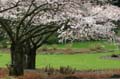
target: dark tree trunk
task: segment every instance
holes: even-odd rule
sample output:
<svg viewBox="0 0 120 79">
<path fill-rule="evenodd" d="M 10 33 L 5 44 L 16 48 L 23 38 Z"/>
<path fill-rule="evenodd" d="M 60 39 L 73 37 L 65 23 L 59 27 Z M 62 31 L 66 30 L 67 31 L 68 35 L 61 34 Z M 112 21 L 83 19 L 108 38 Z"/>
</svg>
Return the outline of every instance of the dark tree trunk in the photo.
<svg viewBox="0 0 120 79">
<path fill-rule="evenodd" d="M 11 64 L 9 68 L 9 74 L 10 76 L 14 75 L 15 76 L 19 76 L 24 74 L 23 62 L 23 58 L 24 54 L 22 49 L 23 49 L 21 45 L 17 45 L 13 44 L 11 46 Z"/>
<path fill-rule="evenodd" d="M 36 61 L 36 50 L 32 50 L 30 55 L 28 57 L 28 69 L 35 69 Z"/>
<path fill-rule="evenodd" d="M 36 60 L 36 48 L 27 48 L 25 52 L 24 59 L 25 57 L 24 61 L 25 60 L 24 64 L 24 68 L 27 69 L 35 69 L 35 66 L 36 62 L 35 64 Z"/>
<path fill-rule="evenodd" d="M 35 66 L 36 62 L 35 64 L 36 60 L 36 49 L 31 49 L 30 53 L 28 53 L 27 65 L 27 69 L 35 69 Z"/>
</svg>

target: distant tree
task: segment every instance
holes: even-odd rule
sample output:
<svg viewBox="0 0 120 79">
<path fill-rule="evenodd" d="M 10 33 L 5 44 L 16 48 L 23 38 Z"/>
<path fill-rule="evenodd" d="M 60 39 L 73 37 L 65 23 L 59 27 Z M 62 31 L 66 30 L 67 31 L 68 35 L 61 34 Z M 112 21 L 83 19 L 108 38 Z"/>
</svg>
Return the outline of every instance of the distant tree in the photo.
<svg viewBox="0 0 120 79">
<path fill-rule="evenodd" d="M 67 41 L 72 41 L 70 42 L 77 40 L 77 41 L 86 40 L 95 40 L 108 39 L 112 39 L 115 33 L 113 29 L 115 29 L 116 28 L 118 24 L 114 23 L 117 22 L 120 20 L 120 8 L 116 6 L 114 6 L 109 3 L 104 2 L 106 0 L 98 0 L 100 1 L 104 1 L 100 3 L 102 3 L 103 4 L 98 4 L 99 2 L 97 3 L 93 1 L 95 0 L 90 0 L 94 2 L 87 2 L 83 4 L 78 3 L 76 3 L 80 5 L 77 5 L 73 4 L 77 7 L 81 7 L 80 8 L 76 8 L 74 12 L 77 11 L 78 13 L 73 15 L 68 16 L 70 17 L 72 16 L 73 18 L 72 24 L 69 26 L 71 27 L 65 30 L 62 29 L 58 31 L 59 35 L 58 38 L 60 39 L 59 42 L 61 42 L 65 43 Z"/>
</svg>

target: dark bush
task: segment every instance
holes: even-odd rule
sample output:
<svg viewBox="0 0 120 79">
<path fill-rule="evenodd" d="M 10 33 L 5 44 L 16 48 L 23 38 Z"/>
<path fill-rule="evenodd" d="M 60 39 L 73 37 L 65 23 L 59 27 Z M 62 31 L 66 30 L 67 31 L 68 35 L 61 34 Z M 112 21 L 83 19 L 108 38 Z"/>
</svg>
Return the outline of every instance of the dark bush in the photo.
<svg viewBox="0 0 120 79">
<path fill-rule="evenodd" d="M 10 44 L 8 40 L 4 40 L 0 41 L 0 48 L 8 48 Z"/>
<path fill-rule="evenodd" d="M 114 58 L 119 57 L 118 55 L 114 54 L 113 53 L 111 57 L 116 57 Z"/>
<path fill-rule="evenodd" d="M 51 37 L 50 36 L 46 42 L 48 44 L 57 44 L 58 42 L 57 33 L 53 34 Z"/>
</svg>

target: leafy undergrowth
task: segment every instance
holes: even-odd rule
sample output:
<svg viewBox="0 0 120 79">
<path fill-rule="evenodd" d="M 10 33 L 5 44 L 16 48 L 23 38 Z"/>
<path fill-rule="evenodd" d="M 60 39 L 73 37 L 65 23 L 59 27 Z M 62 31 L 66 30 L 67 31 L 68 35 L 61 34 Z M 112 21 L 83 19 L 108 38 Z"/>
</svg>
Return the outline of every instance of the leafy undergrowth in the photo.
<svg viewBox="0 0 120 79">
<path fill-rule="evenodd" d="M 78 42 L 63 44 L 58 44 L 44 45 L 38 49 L 38 53 L 45 54 L 76 54 L 81 53 L 79 54 L 84 53 L 95 53 L 98 52 L 96 53 L 100 52 L 98 53 L 105 52 L 110 52 L 111 51 L 112 52 L 118 49 L 116 45 L 113 43 L 106 41 L 86 41 L 84 42 Z"/>
<path fill-rule="evenodd" d="M 48 74 L 48 71 L 42 70 L 44 69 L 40 70 L 41 69 L 37 70 L 25 70 L 25 72 L 24 76 L 14 77 L 12 77 L 8 76 L 8 70 L 6 69 L 2 69 L 1 67 L 0 72 L 0 79 L 74 79 L 89 78 L 93 78 L 91 79 L 95 78 L 93 79 L 106 78 L 113 78 L 111 77 L 116 78 L 114 77 L 118 78 L 119 77 L 120 79 L 120 69 L 108 70 L 101 70 L 97 71 L 99 70 L 94 71 L 90 70 L 92 71 L 77 71 L 74 73 L 67 73 L 63 74 L 65 73 L 55 72 L 51 74 Z"/>
<path fill-rule="evenodd" d="M 78 42 L 63 44 L 54 44 L 48 45 L 44 45 L 41 47 L 39 48 L 42 49 L 47 49 L 45 48 L 50 49 L 61 49 L 59 48 L 63 49 L 66 48 L 64 49 L 70 48 L 74 48 L 72 49 L 76 48 L 74 49 L 87 48 L 96 47 L 97 46 L 102 47 L 109 50 L 110 49 L 116 49 L 116 45 L 114 43 L 106 41 L 86 41 L 82 42 Z"/>
<path fill-rule="evenodd" d="M 38 50 L 40 54 L 65 54 L 63 55 L 70 54 L 78 54 L 91 53 L 96 53 L 100 52 L 98 53 L 109 52 L 113 52 L 113 50 L 107 50 L 104 48 L 100 46 L 95 46 L 97 47 L 83 48 L 77 49 L 73 48 L 75 49 L 71 48 L 63 48 L 65 49 L 55 48 L 50 49 L 48 48 L 42 48 Z"/>
</svg>

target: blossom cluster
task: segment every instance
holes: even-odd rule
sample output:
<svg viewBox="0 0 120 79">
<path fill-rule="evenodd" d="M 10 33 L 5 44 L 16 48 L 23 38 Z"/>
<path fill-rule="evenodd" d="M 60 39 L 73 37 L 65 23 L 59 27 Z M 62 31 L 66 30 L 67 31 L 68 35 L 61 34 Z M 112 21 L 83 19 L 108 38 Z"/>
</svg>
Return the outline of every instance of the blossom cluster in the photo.
<svg viewBox="0 0 120 79">
<path fill-rule="evenodd" d="M 38 13 L 33 17 L 31 21 L 31 24 L 37 25 L 41 24 L 45 24 L 53 22 L 58 22 L 56 23 L 63 22 L 69 19 L 69 21 L 67 25 L 65 25 L 69 27 L 67 29 L 63 28 L 66 26 L 62 26 L 61 29 L 58 30 L 59 35 L 58 36 L 60 42 L 73 41 L 78 40 L 76 41 L 85 40 L 95 40 L 106 39 L 110 38 L 114 35 L 114 31 L 112 29 L 116 28 L 116 25 L 112 22 L 114 21 L 116 22 L 120 20 L 120 8 L 116 6 L 114 6 L 110 4 L 98 5 L 97 2 L 95 2 L 95 0 L 16 0 L 13 1 L 7 0 L 6 3 L 4 1 L 4 5 L 0 4 L 0 10 L 13 6 L 16 2 L 17 1 L 21 1 L 19 4 L 19 6 L 13 9 L 7 11 L 3 13 L 0 13 L 0 17 L 16 21 L 16 22 L 22 20 L 20 19 L 24 17 L 24 15 L 28 15 L 25 13 L 30 13 L 33 9 L 39 6 L 41 6 L 39 9 Z M 31 6 L 32 8 L 27 12 L 31 1 L 34 1 L 33 5 Z M 26 18 L 25 22 L 26 24 L 28 20 L 29 21 L 32 16 L 30 16 Z M 104 0 L 96 0 L 97 1 L 105 2 L 104 1 Z M 28 29 L 33 27 L 27 27 Z M 107 1 L 109 0 L 105 0 Z"/>
<path fill-rule="evenodd" d="M 78 5 L 82 7 L 83 8 L 75 8 L 73 9 L 73 7 L 72 6 L 72 11 L 71 15 L 69 11 L 69 13 L 70 14 L 68 14 L 70 18 L 73 18 L 71 23 L 70 24 L 71 27 L 70 28 L 66 30 L 62 30 L 62 29 L 58 31 L 59 35 L 58 37 L 60 40 L 58 41 L 63 43 L 65 42 L 70 41 L 72 42 L 78 40 L 76 41 L 87 40 L 95 40 L 108 39 L 112 39 L 114 36 L 115 32 L 112 30 L 117 27 L 116 26 L 113 22 L 114 21 L 116 22 L 120 20 L 120 9 L 119 7 L 108 4 L 102 5 L 94 5 L 90 3 L 86 3 L 83 5 Z M 69 10 L 71 9 L 71 7 L 69 7 Z M 77 10 L 77 14 L 75 13 Z"/>
</svg>

